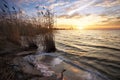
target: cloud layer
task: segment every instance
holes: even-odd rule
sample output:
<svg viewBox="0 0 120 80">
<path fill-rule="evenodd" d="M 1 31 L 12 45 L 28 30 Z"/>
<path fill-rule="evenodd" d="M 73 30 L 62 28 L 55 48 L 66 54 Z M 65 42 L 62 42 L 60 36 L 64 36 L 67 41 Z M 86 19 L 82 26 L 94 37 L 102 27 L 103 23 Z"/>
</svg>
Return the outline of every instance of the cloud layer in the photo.
<svg viewBox="0 0 120 80">
<path fill-rule="evenodd" d="M 109 26 L 113 25 L 112 27 L 118 26 L 120 29 L 119 25 L 120 27 L 120 0 L 12 0 L 14 1 L 29 14 L 32 15 L 36 11 L 35 8 L 37 6 L 44 6 L 50 9 L 54 12 L 57 17 L 58 21 L 57 24 L 59 25 L 63 24 L 60 22 L 59 23 L 60 19 L 65 21 L 67 24 L 71 24 L 69 23 L 73 21 L 75 22 L 76 20 L 78 26 L 78 24 L 83 24 L 80 26 L 84 26 L 86 27 L 94 25 L 95 27 L 95 25 L 100 26 Z M 94 21 L 95 20 L 97 21 Z M 82 22 L 84 23 L 81 23 Z M 86 24 L 88 25 L 85 25 Z"/>
</svg>

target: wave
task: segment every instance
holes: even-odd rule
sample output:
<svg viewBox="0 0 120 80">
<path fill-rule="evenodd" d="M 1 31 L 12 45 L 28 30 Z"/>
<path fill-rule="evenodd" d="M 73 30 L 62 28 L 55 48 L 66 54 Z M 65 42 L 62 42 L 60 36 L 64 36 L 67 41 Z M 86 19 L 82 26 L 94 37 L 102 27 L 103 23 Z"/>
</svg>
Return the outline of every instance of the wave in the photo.
<svg viewBox="0 0 120 80">
<path fill-rule="evenodd" d="M 107 76 L 104 75 L 97 71 L 86 68 L 81 65 L 77 64 L 70 60 L 62 56 L 52 53 L 42 53 L 41 55 L 41 53 L 37 56 L 42 56 L 47 55 L 59 58 L 60 59 L 66 63 L 76 68 L 84 71 L 90 74 L 91 77 L 92 75 L 92 80 L 110 80 Z M 93 76 L 95 77 L 97 77 L 93 79 Z M 87 80 L 89 80 L 88 78 Z"/>
<path fill-rule="evenodd" d="M 108 49 L 113 50 L 120 51 L 120 49 L 107 46 L 104 46 L 94 45 L 82 44 L 77 44 L 77 45 L 90 47 L 100 48 L 104 49 Z"/>
<path fill-rule="evenodd" d="M 101 80 L 107 80 L 111 79 L 109 80 L 119 80 L 120 79 L 119 75 L 120 77 L 119 73 L 120 75 L 120 63 L 118 59 L 118 61 L 114 60 L 112 60 L 105 58 L 107 59 L 96 57 L 83 56 L 79 56 L 74 54 L 67 53 L 63 51 L 59 51 L 59 52 L 64 53 L 65 57 L 66 56 L 73 61 L 75 61 L 79 62 L 80 66 L 74 64 L 70 62 L 67 62 L 70 64 L 78 68 L 88 72 L 92 74 L 93 75 L 97 75 L 98 77 L 105 76 L 105 74 L 109 79 L 103 79 Z M 97 80 L 99 79 L 95 79 L 93 80 Z M 100 74 L 97 74 L 98 73 Z"/>
<path fill-rule="evenodd" d="M 89 73 L 89 69 L 92 75 L 94 72 L 100 76 L 101 77 L 105 76 L 109 77 L 106 79 L 105 78 L 102 80 L 107 80 L 108 78 L 111 80 L 120 80 L 120 47 L 119 43 L 120 39 L 119 34 L 120 36 L 120 31 L 104 31 L 90 30 L 88 31 L 61 31 L 61 34 L 56 36 L 58 37 L 57 38 L 56 43 L 59 50 L 61 50 L 61 53 L 63 53 L 63 55 L 70 59 L 70 60 L 79 62 L 80 66 L 81 67 L 87 69 Z M 73 65 L 77 67 L 77 66 L 71 63 L 69 64 Z M 71 36 L 66 36 L 66 35 L 70 35 Z M 96 79 L 94 80 L 98 80 L 100 79 Z M 72 51 L 69 51 L 70 50 Z"/>
</svg>

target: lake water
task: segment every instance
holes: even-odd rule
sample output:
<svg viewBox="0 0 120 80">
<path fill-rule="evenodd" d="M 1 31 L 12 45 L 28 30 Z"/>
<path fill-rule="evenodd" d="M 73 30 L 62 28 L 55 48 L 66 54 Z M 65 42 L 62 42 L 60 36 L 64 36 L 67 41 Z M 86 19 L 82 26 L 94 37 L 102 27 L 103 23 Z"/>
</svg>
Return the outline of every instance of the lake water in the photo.
<svg viewBox="0 0 120 80">
<path fill-rule="evenodd" d="M 102 77 L 102 80 L 120 80 L 120 30 L 60 30 L 56 32 L 55 36 L 56 46 L 59 52 L 64 53 L 63 55 L 69 59 L 76 64 L 83 68 L 83 71 L 87 71 L 97 75 L 99 76 L 95 79 L 93 80 L 99 80 L 98 77 Z"/>
</svg>

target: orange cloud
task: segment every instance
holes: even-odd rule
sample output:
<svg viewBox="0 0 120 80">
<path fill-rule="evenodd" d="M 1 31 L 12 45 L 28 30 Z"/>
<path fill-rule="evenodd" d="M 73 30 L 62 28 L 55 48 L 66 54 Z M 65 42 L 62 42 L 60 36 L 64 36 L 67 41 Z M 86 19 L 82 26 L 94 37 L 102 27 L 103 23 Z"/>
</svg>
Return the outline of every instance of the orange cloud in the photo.
<svg viewBox="0 0 120 80">
<path fill-rule="evenodd" d="M 120 5 L 120 0 L 114 0 L 116 1 L 112 0 L 114 1 L 108 0 L 104 0 L 102 3 L 98 4 L 95 5 L 97 6 L 106 7 L 110 7 Z"/>
<path fill-rule="evenodd" d="M 75 13 L 71 15 L 66 15 L 68 14 L 58 16 L 58 18 L 62 18 L 71 19 L 79 19 L 83 17 L 84 16 L 79 14 L 79 13 Z"/>
<path fill-rule="evenodd" d="M 80 18 L 76 18 L 74 17 L 70 18 L 66 18 L 66 16 L 61 16 L 61 17 L 57 19 L 57 23 L 58 27 L 62 26 L 60 27 L 65 27 L 65 24 L 68 29 L 68 25 L 70 28 L 71 26 L 75 26 L 75 29 L 77 27 L 81 29 L 81 28 L 84 29 L 99 29 L 108 28 L 106 29 L 111 28 L 109 29 L 114 28 L 120 28 L 120 24 L 119 21 L 120 23 L 120 18 L 118 17 L 111 16 L 113 17 L 111 17 L 103 15 L 91 15 L 87 16 L 83 16 Z"/>
</svg>

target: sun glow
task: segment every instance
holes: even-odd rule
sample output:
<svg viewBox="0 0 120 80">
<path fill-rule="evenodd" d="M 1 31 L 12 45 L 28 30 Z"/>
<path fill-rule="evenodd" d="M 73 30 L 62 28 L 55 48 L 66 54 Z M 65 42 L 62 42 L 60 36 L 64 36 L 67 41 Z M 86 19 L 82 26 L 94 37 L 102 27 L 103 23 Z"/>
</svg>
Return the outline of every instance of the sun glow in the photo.
<svg viewBox="0 0 120 80">
<path fill-rule="evenodd" d="M 99 23 L 97 22 L 101 22 L 102 20 L 106 20 L 106 18 L 101 18 L 103 17 L 95 15 L 92 15 L 88 16 L 84 16 L 81 18 L 74 18 L 70 19 L 64 18 L 58 18 L 57 21 L 57 25 L 65 25 L 68 27 L 62 26 L 60 27 L 69 28 L 70 27 L 73 26 L 73 28 L 78 29 L 84 29 L 89 26 L 94 25 Z M 69 25 L 69 27 L 67 26 Z"/>
<path fill-rule="evenodd" d="M 83 30 L 84 28 L 84 26 L 79 26 L 78 24 L 77 29 Z"/>
</svg>

